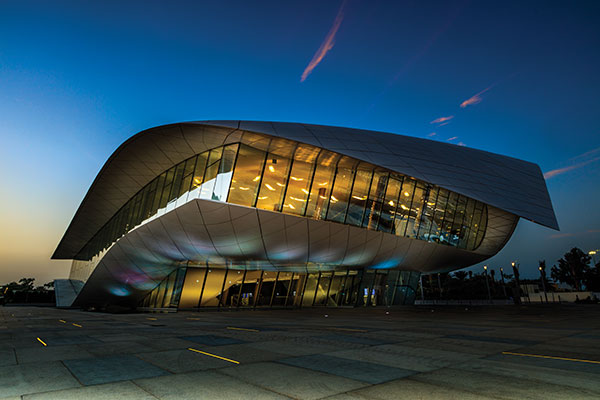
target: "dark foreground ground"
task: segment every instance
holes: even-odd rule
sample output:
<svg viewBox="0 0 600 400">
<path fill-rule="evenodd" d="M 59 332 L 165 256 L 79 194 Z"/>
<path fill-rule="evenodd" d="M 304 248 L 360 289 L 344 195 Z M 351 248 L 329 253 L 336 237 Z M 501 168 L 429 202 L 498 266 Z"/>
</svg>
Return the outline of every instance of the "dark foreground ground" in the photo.
<svg viewBox="0 0 600 400">
<path fill-rule="evenodd" d="M 126 314 L 116 315 L 32 307 L 0 307 L 0 398 L 49 399 L 188 399 L 203 398 L 246 399 L 269 398 L 329 399 L 512 398 L 567 399 L 600 398 L 600 307 L 591 305 L 538 306 L 469 308 L 459 307 L 325 310 L 214 312 L 163 314 Z"/>
</svg>

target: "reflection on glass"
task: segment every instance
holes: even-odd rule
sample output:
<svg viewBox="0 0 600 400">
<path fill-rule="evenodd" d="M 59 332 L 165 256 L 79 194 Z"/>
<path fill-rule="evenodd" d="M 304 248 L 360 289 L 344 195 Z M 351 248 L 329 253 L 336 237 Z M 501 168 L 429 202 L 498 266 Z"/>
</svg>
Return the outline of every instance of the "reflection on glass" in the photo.
<svg viewBox="0 0 600 400">
<path fill-rule="evenodd" d="M 372 170 L 357 169 L 355 177 L 354 184 L 352 188 L 352 193 L 349 202 L 348 210 L 345 223 L 356 226 L 360 226 L 362 222 L 368 197 L 368 193 L 373 173 Z"/>
<path fill-rule="evenodd" d="M 257 202 L 255 207 L 272 211 L 282 211 L 282 197 L 286 186 L 290 163 L 289 159 L 281 157 L 269 152 L 265 166 Z M 284 206 L 290 208 L 289 204 Z"/>
<path fill-rule="evenodd" d="M 307 206 L 306 216 L 318 219 L 324 219 L 326 213 L 336 165 L 339 158 L 339 156 L 333 153 L 325 151 L 322 151 L 318 158 L 311 189 L 310 191 L 308 207 Z"/>
<path fill-rule="evenodd" d="M 179 308 L 198 308 L 200 296 L 204 282 L 204 280 L 206 269 L 196 268 L 187 268 L 187 270 L 182 292 L 180 301 Z"/>
<path fill-rule="evenodd" d="M 308 197 L 314 164 L 294 159 L 286 192 L 283 211 L 286 213 L 298 215 L 304 215 L 308 201 Z"/>
<path fill-rule="evenodd" d="M 228 199 L 229 203 L 237 204 L 247 206 L 253 206 L 255 202 L 259 187 L 264 164 L 267 153 L 242 144 L 240 146 Z"/>
<path fill-rule="evenodd" d="M 382 206 L 385 196 L 385 192 L 389 175 L 388 172 L 380 171 L 375 171 L 371 184 L 369 195 L 366 206 L 366 209 L 363 221 L 362 226 L 371 229 L 376 230 L 378 225 Z"/>
<path fill-rule="evenodd" d="M 402 182 L 396 178 L 390 177 L 388 181 L 385 197 L 382 205 L 382 209 L 379 223 L 378 230 L 385 232 L 394 233 L 395 229 L 394 220 L 398 203 Z"/>
<path fill-rule="evenodd" d="M 215 183 L 212 199 L 219 201 L 225 201 L 228 194 L 233 172 L 233 167 L 238 147 L 237 143 L 232 145 L 229 145 L 224 148 L 218 174 Z"/>
<path fill-rule="evenodd" d="M 350 196 L 355 170 L 338 166 L 334 182 L 333 190 L 330 197 L 329 206 L 327 213 L 327 219 L 336 222 L 344 222 Z M 342 164 L 343 159 L 340 163 Z"/>
<path fill-rule="evenodd" d="M 412 180 L 405 179 L 402 188 L 398 201 L 397 213 L 395 222 L 396 228 L 396 235 L 403 236 L 408 236 L 406 232 L 409 224 L 409 219 L 410 213 L 416 182 Z"/>
</svg>

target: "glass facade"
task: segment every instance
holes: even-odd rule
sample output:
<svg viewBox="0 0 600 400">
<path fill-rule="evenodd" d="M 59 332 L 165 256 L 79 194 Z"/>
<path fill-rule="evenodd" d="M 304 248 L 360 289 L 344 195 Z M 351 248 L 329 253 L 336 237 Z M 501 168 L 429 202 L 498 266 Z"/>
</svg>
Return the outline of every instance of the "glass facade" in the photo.
<svg viewBox="0 0 600 400">
<path fill-rule="evenodd" d="M 415 297 L 420 274 L 416 272 L 395 270 L 361 270 L 321 271 L 310 273 L 299 273 L 283 271 L 268 271 L 242 270 L 233 268 L 206 266 L 204 267 L 181 267 L 168 276 L 141 301 L 140 307 L 152 309 L 169 308 L 173 309 L 224 308 L 266 308 L 330 307 L 383 306 L 413 304 Z"/>
<path fill-rule="evenodd" d="M 319 148 L 282 139 L 276 139 L 247 133 L 240 142 L 213 149 L 180 162 L 151 181 L 126 203 L 83 248 L 76 258 L 80 260 L 89 260 L 106 250 L 119 238 L 136 227 L 194 199 L 207 199 L 357 226 L 401 236 L 472 250 L 476 249 L 482 242 L 487 225 L 487 208 L 485 204 L 416 179 Z M 308 277 L 308 284 L 312 284 L 315 277 Z M 265 301 L 260 291 L 261 301 Z"/>
</svg>

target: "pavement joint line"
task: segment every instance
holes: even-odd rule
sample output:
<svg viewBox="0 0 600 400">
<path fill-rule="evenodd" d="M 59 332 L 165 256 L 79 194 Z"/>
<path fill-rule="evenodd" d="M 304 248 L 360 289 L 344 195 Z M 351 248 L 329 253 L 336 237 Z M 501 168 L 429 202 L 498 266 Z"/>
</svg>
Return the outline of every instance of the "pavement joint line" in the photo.
<svg viewBox="0 0 600 400">
<path fill-rule="evenodd" d="M 195 352 L 212 357 L 223 360 L 233 363 L 238 364 L 240 364 L 240 362 L 238 361 L 223 357 L 213 354 L 205 352 L 192 348 L 188 348 L 189 351 Z"/>
<path fill-rule="evenodd" d="M 579 362 L 596 364 L 600 364 L 600 361 L 577 359 L 561 357 L 551 356 L 540 355 L 530 354 L 521 353 L 509 352 L 502 352 L 502 354 L 507 355 L 530 357 L 536 358 L 553 359 L 566 361 Z"/>
<path fill-rule="evenodd" d="M 72 325 L 77 327 L 82 328 L 82 325 L 74 323 L 72 323 Z"/>
<path fill-rule="evenodd" d="M 37 340 L 44 346 L 48 346 L 47 345 L 43 340 L 38 337 L 37 336 Z"/>
<path fill-rule="evenodd" d="M 368 330 L 361 329 L 343 328 L 328 328 L 331 330 L 347 331 L 352 332 L 368 332 Z"/>
<path fill-rule="evenodd" d="M 259 330 L 255 329 L 244 328 L 232 327 L 228 327 L 225 329 L 232 330 L 250 331 L 253 332 L 259 332 Z"/>
</svg>

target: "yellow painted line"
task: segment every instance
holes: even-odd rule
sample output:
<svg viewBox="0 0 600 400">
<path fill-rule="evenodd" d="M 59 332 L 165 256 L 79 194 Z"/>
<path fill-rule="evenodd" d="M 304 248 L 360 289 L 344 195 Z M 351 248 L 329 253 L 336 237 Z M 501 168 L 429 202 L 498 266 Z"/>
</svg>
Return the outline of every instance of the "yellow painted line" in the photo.
<svg viewBox="0 0 600 400">
<path fill-rule="evenodd" d="M 329 329 L 336 330 L 344 331 L 357 332 L 369 332 L 366 330 L 360 329 L 342 328 L 331 328 Z"/>
<path fill-rule="evenodd" d="M 189 351 L 195 352 L 212 357 L 223 360 L 233 363 L 238 364 L 240 364 L 240 362 L 230 359 L 216 355 L 191 348 L 188 348 Z"/>
<path fill-rule="evenodd" d="M 74 323 L 72 323 L 72 325 L 78 327 L 82 328 L 82 326 L 78 324 Z"/>
<path fill-rule="evenodd" d="M 255 329 L 242 328 L 232 327 L 228 327 L 225 329 L 234 330 L 250 331 L 253 332 L 259 332 L 259 330 Z"/>
<path fill-rule="evenodd" d="M 44 346 L 47 346 L 47 344 L 42 340 L 38 337 L 37 336 L 37 340 Z"/>
<path fill-rule="evenodd" d="M 59 319 L 59 322 L 63 323 L 67 323 L 66 322 L 65 320 Z"/>
<path fill-rule="evenodd" d="M 539 358 L 550 359 L 562 360 L 566 361 L 581 362 L 585 363 L 600 364 L 600 361 L 577 359 L 561 357 L 549 356 L 540 355 L 528 354 L 521 353 L 507 352 L 502 352 L 502 354 L 529 357 Z"/>
<path fill-rule="evenodd" d="M 157 320 L 157 318 L 151 317 L 146 318 L 149 320 Z"/>
</svg>

